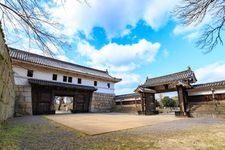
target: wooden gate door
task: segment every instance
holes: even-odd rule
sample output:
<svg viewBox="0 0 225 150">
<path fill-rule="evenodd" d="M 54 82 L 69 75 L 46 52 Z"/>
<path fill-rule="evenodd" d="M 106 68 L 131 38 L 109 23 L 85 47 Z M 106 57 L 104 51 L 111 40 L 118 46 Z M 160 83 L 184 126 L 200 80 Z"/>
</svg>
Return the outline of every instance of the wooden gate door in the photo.
<svg viewBox="0 0 225 150">
<path fill-rule="evenodd" d="M 74 107 L 75 111 L 76 112 L 88 112 L 89 111 L 88 107 L 89 109 L 89 97 L 88 97 L 84 94 L 78 94 L 77 96 L 76 94 L 75 100 L 75 104 L 74 102 L 75 108 Z"/>
<path fill-rule="evenodd" d="M 76 112 L 83 112 L 84 108 L 84 99 L 83 95 L 77 95 L 76 100 Z"/>
<path fill-rule="evenodd" d="M 41 88 L 37 87 L 33 87 L 32 92 L 32 103 L 33 111 L 33 115 L 47 114 L 51 114 L 52 113 L 51 108 L 52 103 L 51 100 L 52 98 L 50 90 L 45 90 Z"/>
</svg>

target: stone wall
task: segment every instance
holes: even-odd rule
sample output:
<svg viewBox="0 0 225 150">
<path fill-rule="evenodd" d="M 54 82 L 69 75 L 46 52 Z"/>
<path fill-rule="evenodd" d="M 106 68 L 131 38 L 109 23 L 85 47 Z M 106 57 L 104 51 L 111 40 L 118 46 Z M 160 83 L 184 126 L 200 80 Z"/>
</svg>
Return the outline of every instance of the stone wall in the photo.
<svg viewBox="0 0 225 150">
<path fill-rule="evenodd" d="M 190 109 L 190 115 L 193 117 L 210 117 L 214 118 L 216 117 L 221 118 L 225 118 L 225 100 L 222 100 L 218 101 L 210 101 L 206 102 L 208 101 L 202 102 L 193 102 L 189 103 Z"/>
<path fill-rule="evenodd" d="M 114 94 L 110 94 L 100 93 L 94 92 L 93 94 L 91 103 L 90 108 L 90 112 L 111 112 L 113 107 L 115 104 L 114 99 L 115 95 Z"/>
<path fill-rule="evenodd" d="M 14 113 L 15 95 L 15 86 L 13 73 L 12 68 L 12 63 L 9 55 L 9 51 L 6 44 L 5 43 L 3 32 L 1 29 L 1 24 L 0 26 L 0 122 L 1 122 L 11 117 L 13 117 Z"/>
<path fill-rule="evenodd" d="M 31 86 L 27 85 L 29 86 L 17 86 L 16 91 L 17 98 L 16 100 L 16 104 L 15 111 L 16 115 L 32 115 L 32 103 L 31 90 Z"/>
<path fill-rule="evenodd" d="M 131 104 L 127 105 L 118 105 L 114 106 L 113 110 L 114 112 L 127 113 L 137 114 L 139 113 L 137 112 L 142 110 L 141 105 L 142 104 Z"/>
</svg>

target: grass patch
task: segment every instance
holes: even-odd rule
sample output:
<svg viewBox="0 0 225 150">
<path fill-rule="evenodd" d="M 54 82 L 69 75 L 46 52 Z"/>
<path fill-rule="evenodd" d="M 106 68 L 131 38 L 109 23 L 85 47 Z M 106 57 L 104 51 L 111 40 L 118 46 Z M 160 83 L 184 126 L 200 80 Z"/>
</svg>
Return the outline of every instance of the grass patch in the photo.
<svg viewBox="0 0 225 150">
<path fill-rule="evenodd" d="M 19 142 L 18 142 L 20 137 L 22 136 L 25 130 L 25 127 L 20 125 L 10 124 L 6 122 L 6 123 L 1 124 L 0 127 L 0 149 L 20 149 L 19 146 Z"/>
<path fill-rule="evenodd" d="M 214 150 L 221 149 L 225 149 L 225 125 L 213 125 L 211 126 L 207 125 L 200 125 L 202 126 L 197 126 L 193 128 L 187 130 L 174 133 L 169 136 L 168 135 L 162 139 L 156 144 L 163 149 L 165 148 L 170 149 L 170 148 L 193 149 L 207 149 L 211 150 L 216 149 Z"/>
<path fill-rule="evenodd" d="M 122 150 L 145 149 L 183 149 L 181 150 L 190 149 L 203 149 L 210 150 L 225 149 L 225 125 L 202 125 L 200 126 L 196 126 L 192 128 L 186 130 L 173 132 L 169 133 L 165 133 L 157 136 L 151 135 L 140 135 L 118 136 L 103 143 L 96 143 L 84 148 L 84 149 L 89 148 L 87 149 L 100 150 L 108 149 L 117 150 Z"/>
<path fill-rule="evenodd" d="M 146 140 L 142 137 L 143 138 L 137 137 L 116 137 L 113 139 L 109 139 L 111 140 L 103 143 L 98 143 L 91 145 L 87 146 L 89 147 L 85 147 L 82 149 L 100 150 L 106 150 L 104 149 L 111 150 L 134 150 L 151 149 L 159 149 L 159 147 L 155 145 L 155 141 L 153 140 Z"/>
<path fill-rule="evenodd" d="M 94 136 L 89 136 L 81 134 L 81 133 L 56 123 L 46 120 L 44 120 L 39 122 L 26 124 L 14 123 L 7 123 L 0 125 L 0 149 L 6 150 L 17 149 L 32 149 L 37 146 L 40 149 L 74 149 L 109 150 L 129 150 L 138 149 L 142 150 L 147 149 L 183 149 L 181 150 L 190 149 L 225 149 L 225 124 L 221 124 L 211 125 L 203 124 L 196 126 L 192 126 L 192 128 L 183 128 L 186 130 L 171 130 L 171 132 L 162 132 L 153 131 L 149 132 L 146 129 L 146 133 L 141 131 L 140 133 L 134 130 L 136 129 L 115 132 Z"/>
</svg>

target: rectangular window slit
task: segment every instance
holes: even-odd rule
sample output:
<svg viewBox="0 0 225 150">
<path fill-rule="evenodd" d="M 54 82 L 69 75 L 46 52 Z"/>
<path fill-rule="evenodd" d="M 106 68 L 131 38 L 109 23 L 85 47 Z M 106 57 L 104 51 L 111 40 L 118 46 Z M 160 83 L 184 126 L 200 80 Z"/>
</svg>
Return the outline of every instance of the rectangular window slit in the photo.
<svg viewBox="0 0 225 150">
<path fill-rule="evenodd" d="M 78 78 L 77 83 L 80 84 L 82 83 L 82 79 L 80 78 Z"/>
</svg>

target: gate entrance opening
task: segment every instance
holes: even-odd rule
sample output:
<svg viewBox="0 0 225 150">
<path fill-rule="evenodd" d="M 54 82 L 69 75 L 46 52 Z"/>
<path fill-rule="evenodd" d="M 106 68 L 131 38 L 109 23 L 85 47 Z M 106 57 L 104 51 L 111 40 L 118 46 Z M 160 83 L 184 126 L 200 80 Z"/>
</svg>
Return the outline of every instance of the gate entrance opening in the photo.
<svg viewBox="0 0 225 150">
<path fill-rule="evenodd" d="M 89 112 L 90 105 L 93 92 L 97 89 L 95 87 L 80 85 L 69 84 L 56 82 L 47 81 L 34 79 L 30 79 L 28 80 L 32 87 L 32 105 L 33 115 L 50 114 L 54 114 L 58 112 L 58 111 L 63 112 L 70 112 L 74 113 L 79 112 L 79 113 L 84 112 Z"/>
<path fill-rule="evenodd" d="M 56 114 L 60 114 L 64 113 L 64 114 L 68 113 L 72 113 L 73 107 L 74 98 L 73 97 L 63 96 L 55 96 L 54 101 L 55 99 L 55 112 Z"/>
</svg>

